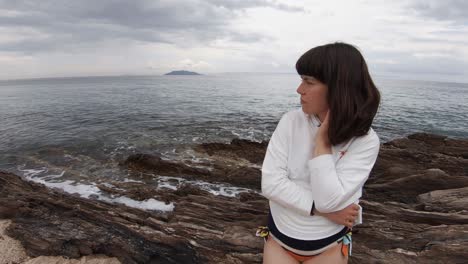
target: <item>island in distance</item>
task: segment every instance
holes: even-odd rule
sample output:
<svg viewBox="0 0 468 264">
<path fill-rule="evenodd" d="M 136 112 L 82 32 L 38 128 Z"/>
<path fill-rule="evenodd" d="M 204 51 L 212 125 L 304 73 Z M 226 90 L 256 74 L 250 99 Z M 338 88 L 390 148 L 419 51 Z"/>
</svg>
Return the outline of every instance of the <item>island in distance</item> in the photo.
<svg viewBox="0 0 468 264">
<path fill-rule="evenodd" d="M 167 75 L 201 75 L 201 74 L 194 72 L 182 70 L 178 70 L 180 71 L 171 71 L 171 72 L 164 74 Z"/>
</svg>

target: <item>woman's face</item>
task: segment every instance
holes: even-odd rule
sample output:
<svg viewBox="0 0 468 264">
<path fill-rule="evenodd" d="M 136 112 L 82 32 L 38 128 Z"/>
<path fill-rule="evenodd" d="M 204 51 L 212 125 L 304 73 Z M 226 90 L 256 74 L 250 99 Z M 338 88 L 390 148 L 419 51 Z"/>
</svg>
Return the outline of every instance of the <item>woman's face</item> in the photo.
<svg viewBox="0 0 468 264">
<path fill-rule="evenodd" d="M 304 75 L 301 75 L 302 82 L 297 89 L 297 93 L 301 95 L 301 103 L 303 112 L 309 114 L 315 114 L 325 117 L 327 110 L 328 112 L 327 93 L 328 89 L 326 85 L 313 77 Z"/>
</svg>

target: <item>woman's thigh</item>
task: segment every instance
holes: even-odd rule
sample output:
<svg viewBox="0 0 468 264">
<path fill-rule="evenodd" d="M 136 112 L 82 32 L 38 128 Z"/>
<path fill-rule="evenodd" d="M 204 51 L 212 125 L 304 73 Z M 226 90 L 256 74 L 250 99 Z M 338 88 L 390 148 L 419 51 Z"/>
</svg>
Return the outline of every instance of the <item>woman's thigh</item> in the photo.
<svg viewBox="0 0 468 264">
<path fill-rule="evenodd" d="M 263 264 L 298 264 L 299 262 L 297 261 L 284 250 L 270 235 L 264 245 L 263 260 Z"/>
<path fill-rule="evenodd" d="M 330 248 L 318 255 L 311 259 L 307 261 L 303 262 L 303 264 L 327 264 L 331 263 L 336 264 L 346 264 L 348 261 L 348 257 L 343 255 L 341 252 L 341 248 L 342 244 L 340 243 Z"/>
</svg>

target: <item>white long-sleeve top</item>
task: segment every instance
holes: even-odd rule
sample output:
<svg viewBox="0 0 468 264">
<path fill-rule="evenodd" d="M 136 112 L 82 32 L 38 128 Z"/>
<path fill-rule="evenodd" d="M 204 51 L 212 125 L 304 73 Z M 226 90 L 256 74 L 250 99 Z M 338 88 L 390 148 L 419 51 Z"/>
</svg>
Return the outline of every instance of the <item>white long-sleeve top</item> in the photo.
<svg viewBox="0 0 468 264">
<path fill-rule="evenodd" d="M 290 237 L 303 240 L 310 240 L 321 239 L 332 235 L 342 230 L 344 226 L 335 223 L 322 216 L 310 215 L 313 203 L 317 210 L 324 213 L 338 211 L 353 203 L 358 203 L 362 193 L 362 189 L 376 160 L 380 145 L 379 139 L 372 127 L 366 135 L 354 138 L 341 144 L 332 146 L 332 153 L 313 157 L 318 120 L 315 116 L 304 113 L 301 108 L 289 111 L 283 115 L 271 137 L 262 166 L 262 179 L 261 183 L 262 195 L 268 199 L 273 219 L 279 231 Z"/>
</svg>

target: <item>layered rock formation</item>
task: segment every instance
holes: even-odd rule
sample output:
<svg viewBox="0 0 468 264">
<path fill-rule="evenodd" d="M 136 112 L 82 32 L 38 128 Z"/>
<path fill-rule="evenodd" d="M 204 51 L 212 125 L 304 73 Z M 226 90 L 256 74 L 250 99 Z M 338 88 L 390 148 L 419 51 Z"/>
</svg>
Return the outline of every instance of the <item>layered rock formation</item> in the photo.
<svg viewBox="0 0 468 264">
<path fill-rule="evenodd" d="M 85 199 L 23 180 L 18 176 L 6 173 L 0 173 L 0 218 L 9 218 L 13 222 L 7 230 L 8 235 L 20 241 L 29 256 L 60 255 L 72 258 L 94 254 L 103 254 L 117 258 L 123 263 L 262 263 L 263 240 L 255 236 L 256 227 L 267 223 L 268 201 L 259 194 L 261 174 L 260 170 L 267 143 L 256 143 L 243 140 L 234 140 L 229 144 L 203 144 L 194 147 L 200 157 L 210 161 L 196 166 L 164 160 L 157 156 L 141 154 L 131 156 L 120 165 L 135 171 L 149 172 L 217 183 L 224 183 L 252 189 L 235 197 L 215 195 L 191 185 L 186 184 L 175 190 L 150 188 L 139 182 L 111 183 L 118 188 L 99 186 L 101 190 L 117 195 L 124 195 L 136 200 L 155 199 L 174 203 L 175 208 L 173 212 L 146 211 L 90 199 Z M 364 209 L 363 224 L 353 228 L 353 254 L 349 263 L 464 263 L 468 258 L 468 174 L 468 141 L 451 139 L 434 135 L 416 134 L 383 144 L 375 167 L 366 185 L 361 204 Z"/>
</svg>

